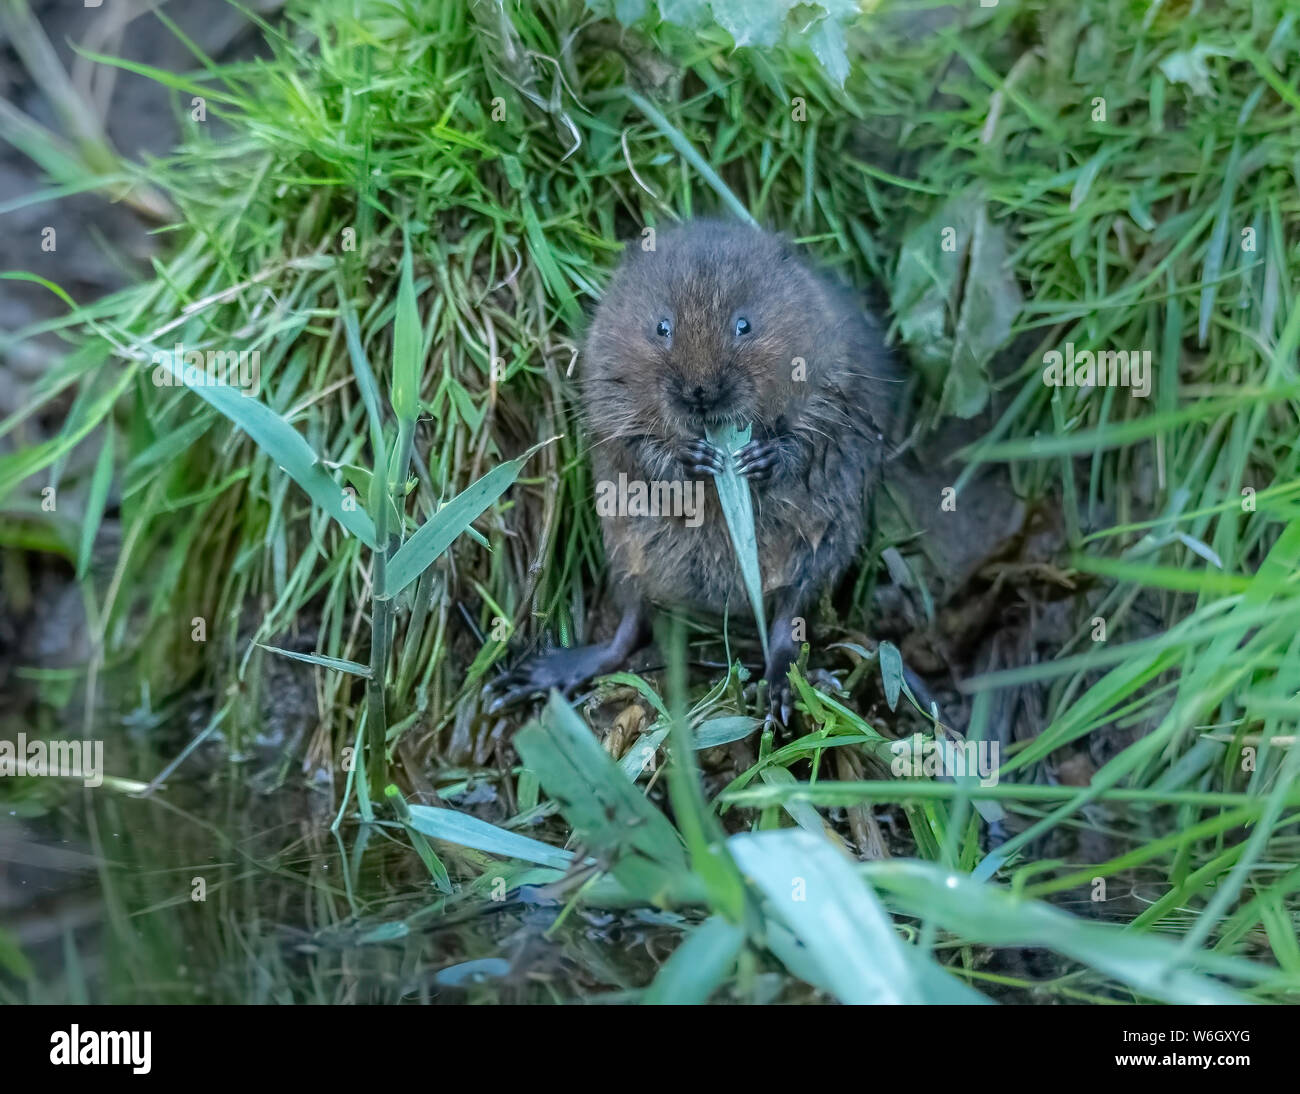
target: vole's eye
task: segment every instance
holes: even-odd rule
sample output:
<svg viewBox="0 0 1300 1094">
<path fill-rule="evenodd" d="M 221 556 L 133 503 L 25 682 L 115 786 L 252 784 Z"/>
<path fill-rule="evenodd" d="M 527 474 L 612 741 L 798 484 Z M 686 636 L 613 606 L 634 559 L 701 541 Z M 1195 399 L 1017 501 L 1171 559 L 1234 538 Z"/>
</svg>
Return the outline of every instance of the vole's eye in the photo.
<svg viewBox="0 0 1300 1094">
<path fill-rule="evenodd" d="M 666 319 L 661 319 L 657 325 L 656 332 L 660 337 L 667 338 L 671 337 L 672 330 L 671 323 Z"/>
<path fill-rule="evenodd" d="M 740 316 L 735 321 L 735 335 L 742 336 L 751 333 L 752 328 L 750 323 L 747 318 Z"/>
</svg>

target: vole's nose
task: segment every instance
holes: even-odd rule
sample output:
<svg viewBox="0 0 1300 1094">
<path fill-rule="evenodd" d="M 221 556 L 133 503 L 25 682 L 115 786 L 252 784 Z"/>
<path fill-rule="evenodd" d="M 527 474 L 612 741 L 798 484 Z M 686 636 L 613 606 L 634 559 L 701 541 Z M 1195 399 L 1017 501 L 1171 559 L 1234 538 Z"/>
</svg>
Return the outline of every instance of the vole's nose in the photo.
<svg viewBox="0 0 1300 1094">
<path fill-rule="evenodd" d="M 724 392 L 723 385 L 718 381 L 709 382 L 687 383 L 682 386 L 681 395 L 683 403 L 692 411 L 699 414 L 705 414 L 716 409 L 722 400 Z"/>
</svg>

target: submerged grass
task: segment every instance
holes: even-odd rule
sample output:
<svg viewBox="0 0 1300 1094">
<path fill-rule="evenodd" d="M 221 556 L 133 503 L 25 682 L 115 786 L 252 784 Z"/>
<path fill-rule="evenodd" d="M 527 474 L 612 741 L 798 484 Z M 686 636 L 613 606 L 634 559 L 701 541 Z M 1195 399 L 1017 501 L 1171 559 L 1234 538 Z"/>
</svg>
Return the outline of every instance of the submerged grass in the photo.
<svg viewBox="0 0 1300 1094">
<path fill-rule="evenodd" d="M 849 39 L 855 62 L 842 88 L 802 51 L 736 49 L 720 28 L 622 27 L 575 2 L 431 4 L 290 3 L 284 24 L 262 24 L 270 56 L 173 74 L 106 57 L 174 94 L 186 142 L 169 158 L 137 169 L 110 156 L 42 158 L 54 186 L 115 192 L 134 179 L 141 201 L 178 210 L 150 280 L 0 342 L 55 333 L 69 348 L 30 406 L 0 426 L 5 546 L 51 545 L 83 573 L 93 638 L 84 709 L 106 731 L 140 681 L 170 700 L 201 679 L 217 698 L 207 720 L 238 751 L 261 729 L 263 658 L 283 656 L 287 633 L 309 638 L 319 720 L 304 761 L 332 786 L 339 813 L 392 823 L 442 892 L 433 910 L 482 905 L 493 879 L 548 887 L 560 900 L 708 910 L 649 990 L 656 1001 L 755 996 L 765 961 L 843 999 L 969 1000 L 981 984 L 1004 982 L 973 946 L 1047 947 L 1085 971 L 1041 985 L 1061 997 L 1197 1000 L 1297 998 L 1296 729 L 1300 716 L 1296 352 L 1300 338 L 1295 17 L 1281 0 L 1220 9 L 1096 0 L 1073 6 L 1008 2 L 923 31 L 888 4 L 860 18 Z M 990 406 L 989 427 L 952 473 L 958 499 L 988 463 L 1007 463 L 1016 496 L 1059 506 L 1077 568 L 1106 579 L 1058 655 L 964 683 L 976 695 L 969 736 L 994 735 L 987 691 L 1032 683 L 1043 687 L 1042 732 L 1009 745 L 1000 784 L 885 779 L 892 737 L 860 697 L 871 652 L 869 582 L 838 622 L 859 660 L 845 698 L 796 680 L 810 733 L 781 747 L 762 734 L 756 761 L 710 802 L 701 795 L 694 748 L 753 734 L 736 665 L 702 691 L 688 688 L 674 643 L 675 688 L 621 674 L 652 723 L 616 764 L 576 711 L 556 701 L 518 735 L 515 766 L 478 693 L 509 644 L 586 638 L 602 555 L 570 380 L 584 316 L 624 240 L 655 224 L 720 208 L 790 232 L 851 282 L 890 288 L 898 333 L 918 367 L 918 432 Z M 1151 397 L 1043 384 L 1043 352 L 1067 345 L 1152 351 Z M 387 790 L 394 757 L 402 790 L 419 788 L 427 755 L 443 794 L 469 770 L 490 775 L 511 807 L 498 826 L 395 799 Z M 260 392 L 158 386 L 154 370 L 190 350 L 260 354 Z M 1057 751 L 1118 726 L 1142 730 L 1081 787 L 1047 785 Z M 913 857 L 855 867 L 830 846 L 880 836 L 867 802 L 897 807 Z M 1055 861 L 1051 836 L 1101 826 L 1117 849 L 1102 861 Z M 1047 904 L 1106 888 L 1136 888 L 1137 902 L 1097 903 L 1102 925 Z M 104 513 L 116 510 L 123 535 L 108 576 L 87 565 Z M 668 750 L 670 822 L 642 785 L 659 744 Z M 517 831 L 560 813 L 572 855 Z M 940 250 L 935 215 L 947 201 L 960 216 L 961 251 Z M 65 415 L 60 435 L 26 445 L 28 420 L 52 408 Z M 42 485 L 78 501 L 79 521 L 41 511 Z M 878 654 L 892 709 L 904 684 L 893 645 Z M 98 445 L 82 483 L 62 475 L 78 444 Z M 352 901 L 347 913 L 380 935 L 398 927 Z M 1011 313 L 979 295 L 998 288 L 1024 302 Z M 513 863 L 446 854 L 457 843 Z M 1011 816 L 1010 839 L 988 837 Z"/>
</svg>

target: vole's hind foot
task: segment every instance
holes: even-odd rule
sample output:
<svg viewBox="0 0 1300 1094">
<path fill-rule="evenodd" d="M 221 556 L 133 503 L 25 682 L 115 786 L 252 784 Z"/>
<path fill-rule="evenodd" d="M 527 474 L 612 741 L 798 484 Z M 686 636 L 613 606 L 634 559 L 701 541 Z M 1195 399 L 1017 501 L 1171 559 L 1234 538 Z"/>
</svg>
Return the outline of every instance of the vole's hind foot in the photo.
<svg viewBox="0 0 1300 1094">
<path fill-rule="evenodd" d="M 581 686 L 594 678 L 614 671 L 624 664 L 629 656 L 643 645 L 648 637 L 646 610 L 640 600 L 632 599 L 626 604 L 617 631 L 611 640 L 605 643 L 568 648 L 560 648 L 528 657 L 484 689 L 484 696 L 493 695 L 488 711 L 493 713 L 533 695 L 557 689 L 568 699 Z"/>
<path fill-rule="evenodd" d="M 794 702 L 798 694 L 786 675 L 778 679 L 768 678 L 769 711 L 767 717 L 784 728 L 789 728 L 794 710 Z M 820 691 L 834 695 L 842 692 L 841 682 L 835 675 L 825 669 L 808 669 L 804 677 L 809 684 Z"/>
<path fill-rule="evenodd" d="M 484 690 L 485 697 L 491 696 L 488 713 L 494 713 L 534 695 L 547 693 L 552 689 L 558 689 L 567 699 L 580 687 L 595 677 L 611 670 L 609 645 L 589 645 L 570 648 L 562 648 L 528 657 L 499 679 L 489 684 Z"/>
<path fill-rule="evenodd" d="M 769 702 L 768 721 L 774 721 L 783 729 L 789 729 L 794 709 L 793 705 L 795 696 L 794 690 L 788 679 L 784 677 L 779 680 L 769 682 L 768 696 Z"/>
<path fill-rule="evenodd" d="M 701 438 L 685 443 L 679 451 L 678 456 L 688 473 L 701 476 L 713 474 L 724 470 L 723 452 L 706 439 Z"/>
</svg>

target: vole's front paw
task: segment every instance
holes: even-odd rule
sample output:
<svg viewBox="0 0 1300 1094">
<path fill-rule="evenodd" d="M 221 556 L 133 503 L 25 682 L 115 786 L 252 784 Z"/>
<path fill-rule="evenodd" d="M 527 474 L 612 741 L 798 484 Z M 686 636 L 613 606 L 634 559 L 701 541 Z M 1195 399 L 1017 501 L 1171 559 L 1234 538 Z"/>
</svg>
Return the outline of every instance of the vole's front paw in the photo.
<svg viewBox="0 0 1300 1094">
<path fill-rule="evenodd" d="M 607 670 L 608 648 L 602 644 L 570 648 L 563 648 L 529 657 L 484 689 L 485 696 L 492 697 L 487 712 L 493 713 L 533 695 L 546 693 L 557 688 L 568 699 L 579 686 Z"/>
<path fill-rule="evenodd" d="M 738 473 L 752 482 L 763 483 L 771 479 L 773 472 L 782 456 L 782 446 L 778 441 L 767 439 L 754 439 L 744 446 L 736 453 L 736 465 Z"/>
<path fill-rule="evenodd" d="M 700 438 L 684 443 L 679 450 L 678 457 L 689 474 L 700 476 L 718 473 L 724 469 L 724 453 L 706 439 Z"/>
</svg>

